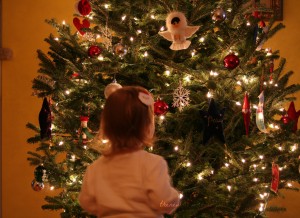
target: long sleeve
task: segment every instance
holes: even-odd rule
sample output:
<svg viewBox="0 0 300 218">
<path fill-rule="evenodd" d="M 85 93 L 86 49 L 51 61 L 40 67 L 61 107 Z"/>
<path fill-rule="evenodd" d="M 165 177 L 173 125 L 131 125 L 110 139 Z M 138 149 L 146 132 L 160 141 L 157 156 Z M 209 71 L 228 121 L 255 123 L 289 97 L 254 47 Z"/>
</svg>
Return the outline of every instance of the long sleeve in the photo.
<svg viewBox="0 0 300 218">
<path fill-rule="evenodd" d="M 91 180 L 90 176 L 91 178 L 90 172 L 88 167 L 87 169 L 84 176 L 83 182 L 80 193 L 78 198 L 80 205 L 86 212 L 96 215 L 97 213 L 97 208 L 96 199 L 93 194 L 92 195 L 91 188 L 94 186 L 89 184 Z"/>
<path fill-rule="evenodd" d="M 165 213 L 170 214 L 175 211 L 175 210 L 180 204 L 179 194 L 177 190 L 172 187 L 168 171 L 168 167 L 166 161 L 162 158 L 157 159 L 149 160 L 149 165 L 146 173 L 146 177 L 144 180 L 144 182 L 150 202 L 150 206 L 154 209 L 161 213 Z"/>
</svg>

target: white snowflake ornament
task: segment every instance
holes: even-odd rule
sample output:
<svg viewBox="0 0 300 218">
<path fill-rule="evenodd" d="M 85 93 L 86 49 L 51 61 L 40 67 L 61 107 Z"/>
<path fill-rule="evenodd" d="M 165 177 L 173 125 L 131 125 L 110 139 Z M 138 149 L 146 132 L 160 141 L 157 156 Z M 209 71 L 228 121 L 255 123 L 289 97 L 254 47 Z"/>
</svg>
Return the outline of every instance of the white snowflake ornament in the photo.
<svg viewBox="0 0 300 218">
<path fill-rule="evenodd" d="M 173 102 L 172 106 L 178 108 L 180 112 L 182 111 L 184 107 L 188 106 L 190 101 L 189 97 L 190 91 L 184 88 L 183 87 L 181 81 L 178 88 L 174 90 L 173 95 Z"/>
</svg>

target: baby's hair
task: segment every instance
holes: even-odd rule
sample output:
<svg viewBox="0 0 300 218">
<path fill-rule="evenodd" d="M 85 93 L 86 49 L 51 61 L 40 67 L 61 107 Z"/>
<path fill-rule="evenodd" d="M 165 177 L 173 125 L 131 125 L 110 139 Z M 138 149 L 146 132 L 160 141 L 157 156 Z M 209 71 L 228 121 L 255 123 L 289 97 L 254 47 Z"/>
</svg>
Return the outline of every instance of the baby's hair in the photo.
<svg viewBox="0 0 300 218">
<path fill-rule="evenodd" d="M 111 155 L 119 153 L 135 151 L 147 145 L 152 145 L 152 137 L 149 133 L 151 125 L 154 125 L 153 99 L 150 93 L 144 88 L 137 86 L 127 86 L 129 87 L 124 87 L 117 90 L 110 95 L 106 101 L 104 108 L 101 115 L 101 128 L 102 138 L 109 140 L 110 148 L 110 152 L 106 155 Z M 150 105 L 141 98 L 141 92 L 143 96 L 149 96 L 150 102 L 153 101 Z"/>
</svg>

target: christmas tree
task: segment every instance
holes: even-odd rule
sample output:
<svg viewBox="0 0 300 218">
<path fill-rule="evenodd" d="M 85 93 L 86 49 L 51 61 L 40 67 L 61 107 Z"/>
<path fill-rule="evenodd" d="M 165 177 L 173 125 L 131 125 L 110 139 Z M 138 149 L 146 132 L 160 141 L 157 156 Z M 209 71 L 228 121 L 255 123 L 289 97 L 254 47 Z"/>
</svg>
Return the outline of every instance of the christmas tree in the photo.
<svg viewBox="0 0 300 218">
<path fill-rule="evenodd" d="M 163 156 L 168 162 L 173 184 L 181 193 L 182 203 L 175 213 L 176 217 L 264 217 L 266 211 L 279 211 L 285 209 L 278 207 L 268 207 L 268 201 L 278 196 L 279 189 L 295 189 L 290 182 L 299 181 L 299 133 L 297 123 L 300 112 L 295 109 L 292 94 L 300 90 L 300 85 L 287 85 L 293 71 L 284 72 L 285 61 L 274 48 L 264 48 L 264 43 L 285 25 L 275 22 L 272 13 L 257 1 L 243 0 L 225 1 L 221 0 L 149 1 L 138 0 L 118 1 L 79 0 L 76 4 L 76 11 L 72 24 L 59 23 L 53 19 L 46 21 L 57 29 L 57 36 L 51 35 L 44 40 L 50 45 L 48 53 L 38 50 L 40 65 L 39 75 L 32 81 L 35 95 L 44 100 L 39 116 L 39 126 L 28 122 L 27 127 L 35 131 L 36 135 L 27 141 L 34 144 L 36 151 L 30 151 L 28 160 L 34 167 L 32 187 L 36 191 L 40 191 L 46 186 L 60 191 L 59 195 L 46 197 L 46 204 L 41 208 L 52 210 L 61 210 L 61 217 L 91 217 L 80 208 L 77 199 L 86 167 L 100 156 L 98 134 L 101 110 L 109 94 L 122 86 L 137 85 L 147 88 L 155 97 L 156 135 L 155 145 L 149 151 Z"/>
</svg>

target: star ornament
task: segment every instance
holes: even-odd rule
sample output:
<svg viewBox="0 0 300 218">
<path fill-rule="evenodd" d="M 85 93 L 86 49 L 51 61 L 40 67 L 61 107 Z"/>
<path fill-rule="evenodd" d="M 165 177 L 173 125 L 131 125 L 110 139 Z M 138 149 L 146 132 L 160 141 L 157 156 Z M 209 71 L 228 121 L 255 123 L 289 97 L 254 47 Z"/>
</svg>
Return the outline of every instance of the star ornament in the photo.
<svg viewBox="0 0 300 218">
<path fill-rule="evenodd" d="M 203 143 L 204 144 L 206 144 L 212 137 L 216 137 L 217 139 L 223 143 L 225 143 L 225 138 L 223 130 L 223 119 L 225 111 L 225 108 L 219 111 L 216 106 L 214 99 L 212 98 L 210 101 L 209 106 L 207 112 L 202 112 L 203 117 L 204 121 Z"/>
<path fill-rule="evenodd" d="M 199 26 L 189 26 L 187 25 L 187 21 L 185 15 L 181 12 L 174 11 L 174 12 L 169 13 L 166 19 L 166 24 L 168 31 L 164 31 L 157 33 L 166 39 L 172 42 L 172 44 L 169 49 L 175 50 L 179 50 L 186 49 L 190 46 L 191 42 L 192 41 L 186 40 L 186 39 L 191 37 L 199 28 Z"/>
</svg>

